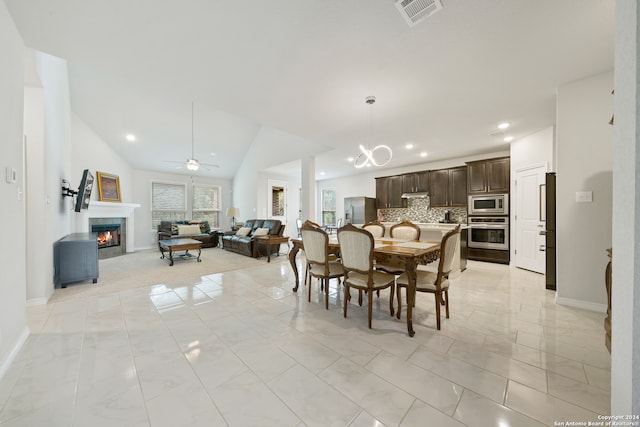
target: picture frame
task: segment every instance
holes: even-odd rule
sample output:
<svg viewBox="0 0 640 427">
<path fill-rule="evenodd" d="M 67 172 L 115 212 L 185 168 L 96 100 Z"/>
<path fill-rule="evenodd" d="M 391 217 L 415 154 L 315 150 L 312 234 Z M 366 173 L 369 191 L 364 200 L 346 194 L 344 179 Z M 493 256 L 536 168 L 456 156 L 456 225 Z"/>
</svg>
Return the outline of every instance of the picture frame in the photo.
<svg viewBox="0 0 640 427">
<path fill-rule="evenodd" d="M 96 172 L 98 185 L 98 193 L 100 201 L 113 202 L 121 202 L 121 196 L 119 180 L 119 176 L 97 171 L 99 172 Z"/>
</svg>

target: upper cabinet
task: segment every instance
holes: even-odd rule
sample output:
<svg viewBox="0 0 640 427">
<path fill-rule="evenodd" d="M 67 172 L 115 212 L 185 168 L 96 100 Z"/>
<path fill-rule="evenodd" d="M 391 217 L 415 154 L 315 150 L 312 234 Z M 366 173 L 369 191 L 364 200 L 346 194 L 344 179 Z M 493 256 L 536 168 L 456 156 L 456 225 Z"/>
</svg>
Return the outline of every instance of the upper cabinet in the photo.
<svg viewBox="0 0 640 427">
<path fill-rule="evenodd" d="M 397 176 L 393 176 L 378 178 L 376 178 L 376 203 L 378 209 L 387 208 L 399 208 L 406 207 L 406 199 L 402 199 L 403 187 L 403 176 L 399 175 Z"/>
<path fill-rule="evenodd" d="M 403 181 L 403 193 L 407 193 L 428 192 L 429 190 L 430 176 L 429 171 L 422 171 L 420 172 L 416 172 L 404 174 L 402 175 Z"/>
<path fill-rule="evenodd" d="M 455 168 L 436 170 L 430 172 L 430 207 L 436 207 L 465 206 L 467 203 L 467 167 L 464 166 Z"/>
<path fill-rule="evenodd" d="M 504 157 L 471 162 L 467 162 L 468 184 L 468 194 L 489 193 L 508 193 L 510 185 L 510 161 L 509 157 Z"/>
</svg>

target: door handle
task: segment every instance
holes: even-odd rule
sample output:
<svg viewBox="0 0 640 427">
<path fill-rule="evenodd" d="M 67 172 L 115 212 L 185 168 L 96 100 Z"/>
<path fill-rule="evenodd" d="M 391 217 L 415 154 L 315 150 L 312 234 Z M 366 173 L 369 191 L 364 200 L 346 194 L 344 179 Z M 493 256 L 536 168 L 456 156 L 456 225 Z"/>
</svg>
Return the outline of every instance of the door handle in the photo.
<svg viewBox="0 0 640 427">
<path fill-rule="evenodd" d="M 540 245 L 539 251 L 545 252 L 545 245 Z"/>
</svg>

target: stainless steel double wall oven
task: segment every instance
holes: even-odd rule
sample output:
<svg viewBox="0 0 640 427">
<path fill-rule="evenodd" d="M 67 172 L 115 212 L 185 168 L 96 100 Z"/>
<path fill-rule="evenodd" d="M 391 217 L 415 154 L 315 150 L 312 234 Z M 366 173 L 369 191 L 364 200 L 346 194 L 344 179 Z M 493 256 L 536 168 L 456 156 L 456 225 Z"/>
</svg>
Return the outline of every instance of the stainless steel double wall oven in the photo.
<svg viewBox="0 0 640 427">
<path fill-rule="evenodd" d="M 492 258 L 500 262 L 504 262 L 505 258 L 508 264 L 509 238 L 509 194 L 492 194 L 470 195 L 468 202 L 468 223 L 469 229 L 468 236 L 468 247 L 472 250 L 484 250 L 480 259 L 492 260 Z M 493 257 L 491 252 L 484 251 L 502 251 L 499 256 Z"/>
</svg>

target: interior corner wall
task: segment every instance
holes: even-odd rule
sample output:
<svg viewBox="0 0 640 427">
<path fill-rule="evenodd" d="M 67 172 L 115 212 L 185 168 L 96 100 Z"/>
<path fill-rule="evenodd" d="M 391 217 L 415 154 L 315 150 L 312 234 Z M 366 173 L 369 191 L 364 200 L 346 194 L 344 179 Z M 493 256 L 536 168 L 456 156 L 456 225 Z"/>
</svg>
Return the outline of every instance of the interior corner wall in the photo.
<svg viewBox="0 0 640 427">
<path fill-rule="evenodd" d="M 44 245 L 44 256 L 40 259 L 28 260 L 28 269 L 40 269 L 45 272 L 47 280 L 42 288 L 32 289 L 29 295 L 29 300 L 40 301 L 46 301 L 53 293 L 54 287 L 53 247 L 55 242 L 71 232 L 71 223 L 72 203 L 70 198 L 61 196 L 61 179 L 70 179 L 71 173 L 71 122 L 70 97 L 67 64 L 65 60 L 40 52 L 36 52 L 36 63 L 37 73 L 42 84 L 44 107 L 44 143 L 43 155 L 45 160 L 43 173 L 44 179 L 44 193 L 41 198 L 45 200 L 44 209 L 40 214 L 44 225 L 44 234 L 40 243 Z"/>
<path fill-rule="evenodd" d="M 328 149 L 324 147 L 320 147 L 297 136 L 275 129 L 263 126 L 259 130 L 256 135 L 233 179 L 232 202 L 234 207 L 240 208 L 240 220 L 255 218 L 260 214 L 261 210 L 258 205 L 258 191 L 263 191 L 257 186 L 258 174 L 266 169 L 286 163 L 309 157 L 309 153 L 316 153 Z M 304 192 L 307 184 L 303 178 L 302 185 Z"/>
<path fill-rule="evenodd" d="M 613 113 L 613 72 L 608 72 L 563 85 L 557 89 L 557 129 L 556 133 L 557 153 L 557 245 L 558 262 L 557 302 L 563 304 L 599 311 L 606 311 L 607 298 L 604 283 L 604 273 L 608 260 L 606 251 L 612 245 L 612 177 L 613 127 L 608 124 Z M 593 202 L 576 202 L 577 192 L 591 192 Z"/>
<path fill-rule="evenodd" d="M 0 245 L 0 269 L 2 276 L 0 283 L 0 378 L 4 375 L 16 354 L 28 336 L 28 331 L 25 311 L 26 301 L 26 229 L 24 191 L 25 186 L 23 149 L 24 51 L 24 44 L 7 10 L 4 2 L 0 2 L 0 56 L 2 63 L 0 70 L 0 158 L 2 158 L 2 179 L 0 183 L 0 221 L 6 225 L 3 229 L 3 239 L 12 245 Z M 6 166 L 16 171 L 16 182 L 7 182 L 4 176 Z"/>
</svg>

